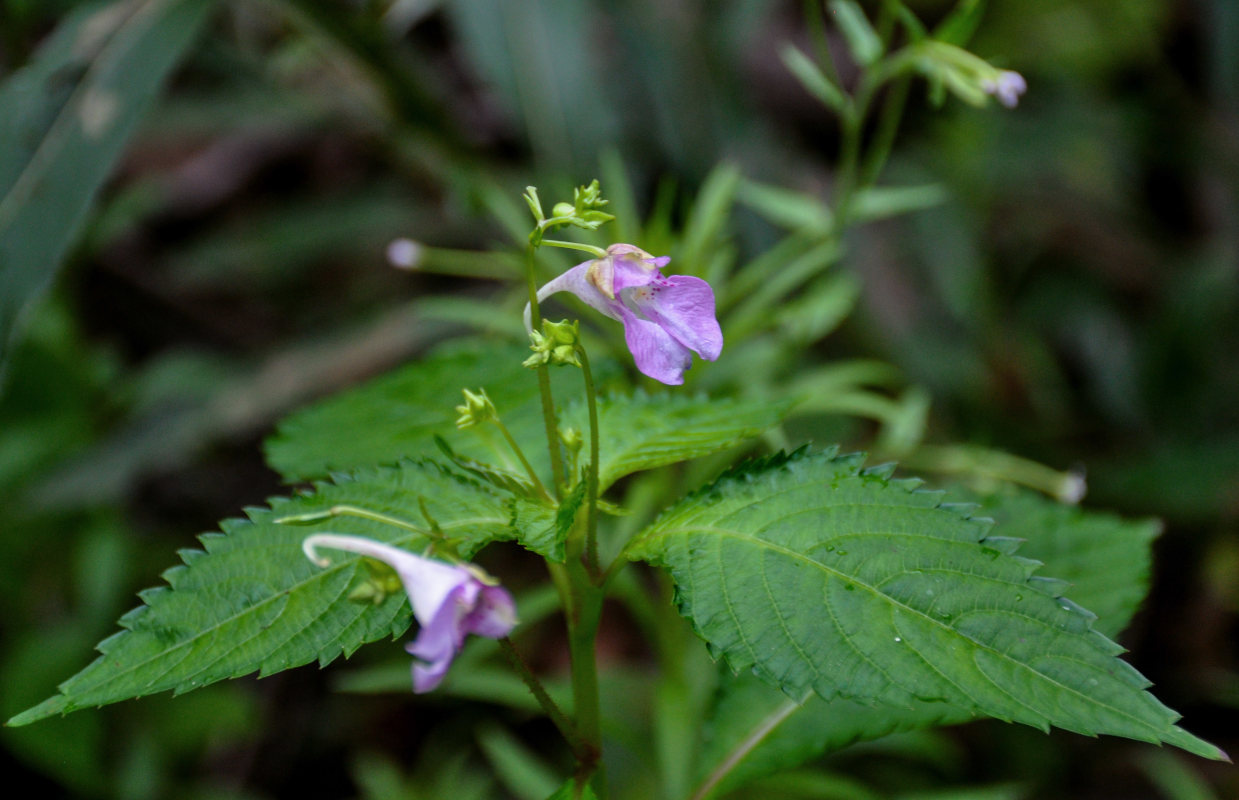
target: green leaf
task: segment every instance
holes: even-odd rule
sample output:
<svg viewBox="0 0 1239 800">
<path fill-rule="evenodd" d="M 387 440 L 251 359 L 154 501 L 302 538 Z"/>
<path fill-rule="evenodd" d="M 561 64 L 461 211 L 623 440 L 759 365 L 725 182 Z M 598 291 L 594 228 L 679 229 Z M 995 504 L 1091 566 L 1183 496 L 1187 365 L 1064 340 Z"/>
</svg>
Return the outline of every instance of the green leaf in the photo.
<svg viewBox="0 0 1239 800">
<path fill-rule="evenodd" d="M 865 703 L 839 698 L 828 701 L 812 693 L 800 704 L 752 675 L 725 675 L 710 719 L 703 733 L 700 782 L 710 782 L 720 795 L 758 779 L 795 767 L 817 757 L 859 741 L 872 740 L 893 733 L 967 721 L 976 717 L 968 711 L 938 702 L 915 701 L 907 707 Z"/>
<path fill-rule="evenodd" d="M 487 440 L 489 430 L 456 430 L 454 409 L 463 387 L 488 389 L 504 422 L 535 467 L 546 473 L 548 458 L 535 371 L 520 366 L 529 353 L 528 347 L 476 340 L 443 348 L 423 359 L 306 408 L 283 420 L 265 446 L 268 463 L 290 481 L 301 481 L 376 464 L 394 463 L 400 459 L 439 455 L 433 437 L 440 434 L 456 453 L 481 461 L 495 463 L 515 472 L 521 467 L 498 434 Z M 565 370 L 551 370 L 557 398 L 571 396 L 579 391 L 580 376 Z M 597 371 L 611 370 L 605 361 Z"/>
<path fill-rule="evenodd" d="M 868 705 L 841 698 L 825 701 L 815 695 L 799 705 L 751 676 L 725 677 L 703 744 L 703 762 L 706 774 L 728 765 L 719 787 L 735 787 L 856 742 L 878 738 L 889 733 L 963 722 L 976 717 L 969 711 L 939 703 L 916 703 L 909 707 Z M 1161 527 L 1154 520 L 1123 520 L 1117 516 L 1066 506 L 1029 491 L 997 495 L 966 495 L 983 503 L 981 513 L 993 517 L 1002 536 L 1026 538 L 1018 552 L 1045 562 L 1045 571 L 1072 581 L 1068 593 L 1074 601 L 1099 614 L 1092 628 L 1112 637 L 1125 627 L 1146 590 L 1151 543 Z"/>
<path fill-rule="evenodd" d="M 1208 758 L 1225 758 L 1220 750 L 1173 725 L 1178 716 L 1144 691 L 1149 682 L 1116 656 L 1122 649 L 1090 627 L 1092 615 L 1056 593 L 1057 584 L 1032 574 L 1038 563 L 1012 557 L 1006 540 L 987 543 L 989 524 L 969 517 L 960 507 L 943 505 L 938 493 L 914 491 L 915 482 L 889 480 L 890 468 L 861 469 L 861 457 L 804 452 L 757 461 L 729 473 L 664 514 L 634 542 L 629 555 L 667 567 L 676 583 L 680 608 L 702 638 L 738 672 L 748 670 L 797 699 L 813 691 L 825 699 L 841 697 L 902 707 L 935 702 L 1048 730 L 1051 725 L 1090 735 L 1102 733 L 1171 744 Z"/>
<path fill-rule="evenodd" d="M 45 291 L 81 229 L 93 201 L 167 77 L 192 42 L 216 5 L 215 0 L 150 0 L 83 6 L 68 17 L 33 62 L 0 86 L 0 367 L 17 335 L 19 321 L 32 301 Z"/>
<path fill-rule="evenodd" d="M 1070 583 L 1065 595 L 1097 615 L 1092 628 L 1112 638 L 1124 630 L 1147 592 L 1153 541 L 1161 531 L 1161 524 L 1155 519 L 1127 520 L 1114 515 L 1063 504 L 1029 491 L 1012 491 L 975 498 L 982 504 L 980 514 L 993 518 L 1002 536 L 1024 539 L 1018 554 L 1045 562 L 1044 571 Z"/>
<path fill-rule="evenodd" d="M 601 398 L 598 404 L 600 435 L 600 492 L 620 478 L 636 472 L 700 457 L 732 447 L 778 424 L 790 410 L 792 403 L 726 399 L 716 400 L 672 394 L 650 396 L 639 393 L 631 396 L 613 396 Z M 580 430 L 588 430 L 584 407 L 577 405 L 567 411 L 568 420 Z"/>
<path fill-rule="evenodd" d="M 553 794 L 546 798 L 546 800 L 596 800 L 596 795 L 589 785 L 579 786 L 575 779 L 569 779 L 557 790 Z"/>
<path fill-rule="evenodd" d="M 269 509 L 248 509 L 248 518 L 221 522 L 222 533 L 200 536 L 203 549 L 180 551 L 183 563 L 162 574 L 168 585 L 140 593 L 144 603 L 119 619 L 123 630 L 99 643 L 100 658 L 59 687 L 59 694 L 8 721 L 8 725 L 23 725 L 57 714 L 169 690 L 179 694 L 223 679 L 256 672 L 264 676 L 317 660 L 322 666 L 370 641 L 403 633 L 412 617 L 404 594 L 393 595 L 378 605 L 349 602 L 349 591 L 368 577 L 361 558 L 341 555 L 326 569 L 312 564 L 301 551 L 301 543 L 310 532 L 327 531 L 367 536 L 418 552 L 430 545 L 429 530 L 436 525 L 466 559 L 489 541 L 510 538 L 507 509 L 501 496 L 432 462 L 405 462 L 394 468 L 373 469 L 317 485 L 313 492 L 273 500 Z M 367 519 L 339 516 L 306 525 L 277 524 L 277 518 L 312 515 L 347 504 L 401 519 L 424 533 Z"/>
<path fill-rule="evenodd" d="M 830 9 L 848 45 L 850 52 L 857 63 L 862 66 L 871 66 L 882 56 L 884 49 L 880 38 L 869 22 L 864 13 L 854 0 L 831 0 Z"/>
<path fill-rule="evenodd" d="M 585 497 L 586 481 L 579 481 L 572 491 L 567 494 L 557 507 L 534 498 L 518 496 L 511 501 L 512 513 L 510 524 L 516 535 L 517 541 L 528 549 L 561 564 L 565 558 L 565 541 Z"/>
<path fill-rule="evenodd" d="M 985 0 L 960 0 L 956 6 L 938 26 L 934 29 L 933 38 L 962 47 L 971 39 L 980 23 L 985 10 L 986 4 Z"/>
<path fill-rule="evenodd" d="M 807 56 L 793 45 L 785 44 L 780 50 L 779 55 L 786 67 L 808 92 L 833 111 L 841 113 L 847 109 L 849 100 L 830 78 Z"/>
</svg>

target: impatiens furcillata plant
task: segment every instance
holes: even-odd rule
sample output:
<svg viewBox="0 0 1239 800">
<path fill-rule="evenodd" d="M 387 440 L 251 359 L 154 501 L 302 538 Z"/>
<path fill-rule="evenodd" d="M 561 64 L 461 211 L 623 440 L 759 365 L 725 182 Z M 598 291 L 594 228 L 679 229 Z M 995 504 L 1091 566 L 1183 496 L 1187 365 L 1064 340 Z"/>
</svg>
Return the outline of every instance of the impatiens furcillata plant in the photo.
<svg viewBox="0 0 1239 800">
<path fill-rule="evenodd" d="M 268 460 L 288 482 L 309 486 L 225 522 L 182 559 L 98 647 L 100 656 L 45 701 L 8 721 L 15 725 L 169 690 L 179 694 L 227 678 L 329 664 L 373 641 L 380 650 L 415 626 L 401 683 L 408 694 L 508 703 L 511 691 L 487 690 L 497 669 L 508 669 L 563 738 L 545 748 L 560 770 L 552 798 L 628 796 L 618 752 L 648 744 L 646 795 L 670 799 L 718 797 L 852 743 L 985 717 L 1040 728 L 1168 744 L 1208 759 L 1226 759 L 1222 750 L 1184 730 L 1113 641 L 1136 610 L 1156 523 L 1124 520 L 1058 502 L 1079 499 L 1082 482 L 1022 460 L 967 450 L 919 450 L 895 434 L 894 401 L 877 404 L 884 452 L 904 452 L 933 472 L 985 476 L 936 491 L 858 453 L 788 441 L 787 418 L 831 411 L 825 380 L 798 384 L 784 395 L 745 391 L 747 374 L 775 348 L 803 346 L 806 337 L 770 301 L 798 291 L 827 266 L 799 256 L 764 273 L 709 269 L 699 248 L 674 259 L 647 241 L 592 243 L 547 237 L 564 228 L 592 240 L 614 219 L 596 180 L 546 213 L 536 188 L 523 195 L 535 222 L 527 242 L 521 303 L 507 307 L 514 330 L 523 321 L 528 343 L 455 342 L 396 372 L 294 414 L 267 443 Z M 861 157 L 860 125 L 878 88 L 918 75 L 970 102 L 1016 105 L 1026 81 L 963 50 L 958 36 L 909 29 L 907 45 L 893 50 L 853 3 L 831 3 L 863 78 L 853 95 L 798 50 L 784 58 L 807 88 L 844 115 L 844 152 L 835 204 L 828 212 L 786 214 L 787 198 L 751 186 L 755 209 L 795 224 L 806 253 L 836 243 L 848 223 L 879 215 L 873 186 L 890 141 Z M 632 663 L 613 655 L 600 662 L 599 635 L 614 623 L 650 643 Z M 624 706 L 648 704 L 638 735 L 615 737 Z M 550 269 L 554 252 L 583 252 L 585 261 Z M 574 312 L 556 323 L 542 313 L 551 301 Z M 624 675 L 640 675 L 641 691 L 616 688 Z M 563 624 L 549 636 L 540 622 L 557 613 Z"/>
</svg>

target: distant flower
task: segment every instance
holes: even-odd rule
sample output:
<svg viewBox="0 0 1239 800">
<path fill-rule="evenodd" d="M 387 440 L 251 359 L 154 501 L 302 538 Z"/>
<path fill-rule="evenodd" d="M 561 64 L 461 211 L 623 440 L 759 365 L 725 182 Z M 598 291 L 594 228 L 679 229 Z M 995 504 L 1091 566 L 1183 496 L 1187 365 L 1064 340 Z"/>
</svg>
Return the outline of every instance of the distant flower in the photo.
<svg viewBox="0 0 1239 800">
<path fill-rule="evenodd" d="M 709 361 L 717 360 L 723 345 L 723 337 L 715 315 L 715 297 L 709 284 L 700 278 L 678 275 L 664 277 L 660 271 L 671 259 L 666 256 L 656 258 L 633 245 L 614 244 L 607 248 L 607 257 L 579 264 L 543 286 L 537 296 L 539 301 L 557 292 L 569 291 L 601 313 L 623 323 L 627 345 L 639 371 L 669 386 L 683 384 L 683 373 L 691 367 L 692 352 Z M 526 308 L 526 328 L 530 327 L 529 312 Z"/>
<path fill-rule="evenodd" d="M 981 88 L 985 93 L 993 96 L 1004 106 L 1008 108 L 1014 108 L 1018 103 L 1019 98 L 1027 89 L 1026 81 L 1020 73 L 1008 70 L 1000 70 L 993 79 L 986 78 L 981 81 Z"/>
<path fill-rule="evenodd" d="M 409 598 L 416 619 L 420 627 L 416 639 L 406 646 L 407 651 L 422 662 L 413 666 L 413 684 L 415 693 L 429 692 L 439 685 L 469 633 L 496 639 L 507 636 L 516 623 L 515 605 L 510 594 L 479 568 L 430 559 L 363 537 L 332 534 L 316 534 L 305 538 L 303 549 L 308 558 L 320 566 L 327 566 L 331 561 L 318 555 L 317 548 L 322 547 L 354 552 L 386 563 L 397 573 Z"/>
</svg>

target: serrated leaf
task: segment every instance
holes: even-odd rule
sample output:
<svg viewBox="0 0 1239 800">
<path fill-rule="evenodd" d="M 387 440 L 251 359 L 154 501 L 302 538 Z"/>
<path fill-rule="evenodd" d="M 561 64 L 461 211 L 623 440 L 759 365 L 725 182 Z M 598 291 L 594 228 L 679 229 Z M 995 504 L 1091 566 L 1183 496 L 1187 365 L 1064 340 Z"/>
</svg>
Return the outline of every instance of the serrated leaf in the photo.
<svg viewBox="0 0 1239 800">
<path fill-rule="evenodd" d="M 82 7 L 70 15 L 34 61 L 0 86 L 0 367 L 5 360 L 25 308 L 45 291 L 86 220 L 90 206 L 167 77 L 201 29 L 216 5 L 215 0 L 151 0 Z"/>
<path fill-rule="evenodd" d="M 1152 542 L 1160 534 L 1161 524 L 1155 519 L 1126 520 L 1115 515 L 1063 504 L 1032 492 L 1021 491 L 974 497 L 981 505 L 980 514 L 993 518 L 1001 535 L 1020 540 L 1019 555 L 1045 562 L 1042 571 L 1064 581 L 1063 594 L 1098 616 L 1092 628 L 1112 638 L 1124 630 L 1147 592 Z"/>
<path fill-rule="evenodd" d="M 530 497 L 515 497 L 511 502 L 512 515 L 510 525 L 518 542 L 528 549 L 558 563 L 563 563 L 565 556 L 565 541 L 585 497 L 586 482 L 580 481 L 556 506 Z"/>
<path fill-rule="evenodd" d="M 516 471 L 497 467 L 459 454 L 440 436 L 436 434 L 431 437 L 443 455 L 453 464 L 462 470 L 471 474 L 504 491 L 523 496 L 534 496 L 537 492 L 528 477 Z"/>
<path fill-rule="evenodd" d="M 725 399 L 720 400 L 669 394 L 652 396 L 639 393 L 629 396 L 610 396 L 599 399 L 600 454 L 599 458 L 600 492 L 620 478 L 633 473 L 699 457 L 726 449 L 758 435 L 781 421 L 791 409 L 792 403 Z M 571 424 L 583 431 L 588 430 L 585 409 L 579 405 L 570 408 L 566 415 Z"/>
<path fill-rule="evenodd" d="M 1173 725 L 1178 716 L 1144 691 L 1149 682 L 1115 656 L 1122 649 L 1090 627 L 1090 620 L 1069 605 L 1029 585 L 1033 565 L 982 544 L 989 525 L 941 504 L 941 496 L 860 468 L 860 457 L 803 452 L 756 461 L 731 472 L 662 515 L 631 547 L 629 556 L 667 567 L 676 583 L 678 604 L 699 634 L 736 672 L 749 670 L 796 699 L 813 691 L 825 699 L 840 697 L 904 707 L 939 702 L 973 712 L 1048 730 L 1051 725 L 1090 735 L 1102 733 L 1171 744 L 1208 758 L 1224 758 L 1220 750 Z"/>
<path fill-rule="evenodd" d="M 224 679 L 257 672 L 263 676 L 318 660 L 322 666 L 370 641 L 403 633 L 412 615 L 402 592 L 377 605 L 348 602 L 347 595 L 367 574 L 359 557 L 340 555 L 328 569 L 315 566 L 302 554 L 301 543 L 310 532 L 327 531 L 367 536 L 419 552 L 431 543 L 427 535 L 373 520 L 341 516 L 306 525 L 277 524 L 276 518 L 310 515 L 346 504 L 398 518 L 428 531 L 432 520 L 466 559 L 489 541 L 511 537 L 503 498 L 482 485 L 426 460 L 336 477 L 335 482 L 318 484 L 312 492 L 273 500 L 269 509 L 247 509 L 248 518 L 221 522 L 222 532 L 200 536 L 203 549 L 180 551 L 183 563 L 162 574 L 168 585 L 142 591 L 143 604 L 121 617 L 122 630 L 99 644 L 100 658 L 60 686 L 58 695 L 8 721 L 8 725 L 22 725 L 57 714 L 169 690 L 179 694 Z"/>
<path fill-rule="evenodd" d="M 376 464 L 393 463 L 401 459 L 438 455 L 433 435 L 440 434 L 456 453 L 516 470 L 521 467 L 498 435 L 488 445 L 485 431 L 455 429 L 455 409 L 462 387 L 489 389 L 504 422 L 536 469 L 546 473 L 547 454 L 535 372 L 520 365 L 528 355 L 528 347 L 472 340 L 439 350 L 423 359 L 306 408 L 281 421 L 274 436 L 264 443 L 268 462 L 289 481 L 301 481 Z M 570 397 L 579 392 L 580 378 L 564 370 L 551 370 L 557 398 Z M 607 372 L 611 368 L 605 363 L 596 371 Z"/>
</svg>

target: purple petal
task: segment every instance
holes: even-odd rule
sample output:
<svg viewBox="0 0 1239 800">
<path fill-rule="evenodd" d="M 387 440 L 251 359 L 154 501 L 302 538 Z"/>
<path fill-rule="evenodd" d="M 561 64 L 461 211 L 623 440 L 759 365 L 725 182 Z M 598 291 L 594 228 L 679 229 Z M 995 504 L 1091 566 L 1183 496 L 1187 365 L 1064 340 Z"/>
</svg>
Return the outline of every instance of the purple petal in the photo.
<svg viewBox="0 0 1239 800">
<path fill-rule="evenodd" d="M 413 669 L 414 691 L 418 693 L 429 691 L 437 686 L 462 646 L 467 632 L 462 624 L 470 608 L 477 602 L 480 584 L 471 576 L 469 581 L 459 585 L 447 596 L 432 618 L 428 620 L 418 619 L 421 626 L 414 641 L 406 645 L 406 650 L 424 664 L 415 665 Z"/>
<path fill-rule="evenodd" d="M 712 289 L 706 281 L 696 277 L 675 275 L 653 284 L 644 290 L 630 295 L 638 309 L 683 345 L 698 353 L 702 358 L 712 361 L 719 357 L 723 344 L 721 329 L 715 317 L 715 299 Z"/>
<path fill-rule="evenodd" d="M 465 632 L 496 639 L 507 636 L 516 624 L 516 614 L 514 601 L 509 593 L 501 587 L 483 585 L 474 608 L 463 621 L 462 626 Z"/>
<path fill-rule="evenodd" d="M 661 274 L 658 270 L 658 265 L 632 256 L 613 258 L 613 292 L 618 295 L 622 290 L 635 287 L 645 286 L 662 278 Z M 665 263 L 669 262 L 669 256 L 661 259 L 652 259 L 653 263 L 661 260 Z"/>
<path fill-rule="evenodd" d="M 592 260 L 577 265 L 542 286 L 537 293 L 539 304 L 552 294 L 565 291 L 573 293 L 584 302 L 601 313 L 613 319 L 620 318 L 613 308 L 613 302 L 587 279 L 587 272 Z M 526 328 L 530 329 L 529 310 L 527 305 L 526 310 Z"/>
<path fill-rule="evenodd" d="M 618 310 L 624 323 L 626 343 L 633 356 L 637 367 L 642 373 L 667 385 L 680 385 L 684 382 L 683 374 L 691 365 L 691 352 L 655 322 L 642 319 L 625 307 L 619 305 Z"/>
</svg>

